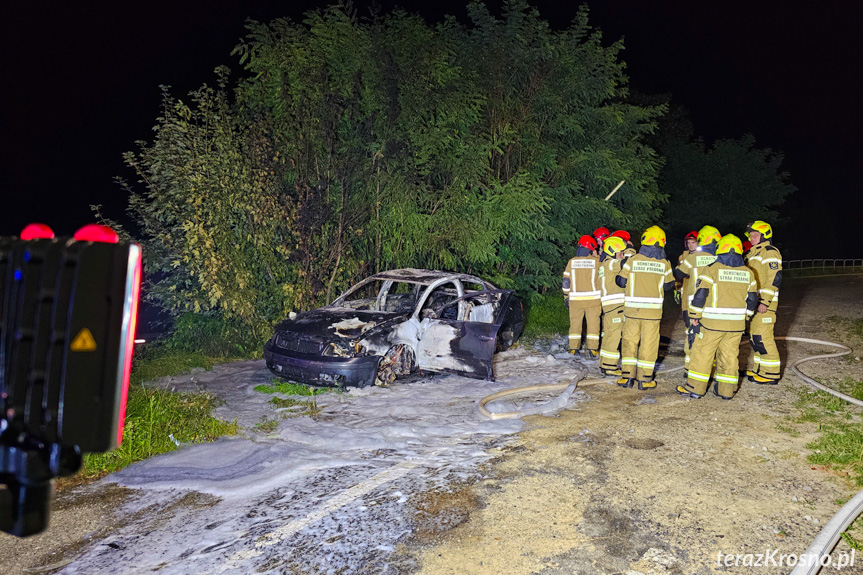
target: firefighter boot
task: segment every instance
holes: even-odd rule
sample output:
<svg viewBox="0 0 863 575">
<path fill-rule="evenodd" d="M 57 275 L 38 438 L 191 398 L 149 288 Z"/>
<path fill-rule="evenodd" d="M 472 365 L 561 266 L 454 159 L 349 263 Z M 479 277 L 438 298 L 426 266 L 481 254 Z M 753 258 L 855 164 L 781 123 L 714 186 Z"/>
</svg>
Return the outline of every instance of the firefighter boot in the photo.
<svg viewBox="0 0 863 575">
<path fill-rule="evenodd" d="M 637 386 L 639 390 L 643 391 L 656 388 L 657 384 L 655 380 L 649 380 L 645 381 L 639 380 Z"/>
<path fill-rule="evenodd" d="M 733 396 L 734 395 L 730 396 L 721 395 L 719 392 L 719 386 L 718 382 L 714 382 L 714 384 L 712 390 L 714 395 L 724 400 L 731 400 Z"/>
<path fill-rule="evenodd" d="M 622 377 L 617 380 L 617 385 L 624 388 L 632 388 L 634 384 L 635 380 L 631 378 Z"/>
<path fill-rule="evenodd" d="M 704 396 L 696 393 L 692 387 L 685 383 L 685 384 L 676 386 L 676 390 L 680 395 L 694 399 L 699 399 Z"/>
<path fill-rule="evenodd" d="M 601 368 L 600 370 L 603 376 L 608 377 L 618 377 L 622 376 L 622 371 L 619 369 L 609 369 Z"/>
<path fill-rule="evenodd" d="M 751 382 L 759 384 L 776 385 L 778 384 L 778 380 L 767 378 L 760 375 L 747 370 L 747 379 Z"/>
</svg>

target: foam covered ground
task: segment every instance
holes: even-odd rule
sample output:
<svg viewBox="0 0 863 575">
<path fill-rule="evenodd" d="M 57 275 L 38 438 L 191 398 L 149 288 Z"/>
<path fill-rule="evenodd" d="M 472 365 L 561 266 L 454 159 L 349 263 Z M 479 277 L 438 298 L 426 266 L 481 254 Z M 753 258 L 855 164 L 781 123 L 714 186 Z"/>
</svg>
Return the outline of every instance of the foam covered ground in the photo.
<svg viewBox="0 0 863 575">
<path fill-rule="evenodd" d="M 518 349 L 496 356 L 496 382 L 437 375 L 400 380 L 387 389 L 374 387 L 316 396 L 320 415 L 284 418 L 268 401 L 272 396 L 253 391 L 255 386 L 273 379 L 261 361 L 224 364 L 209 372 L 162 380 L 157 384 L 180 391 L 208 391 L 226 400 L 215 412 L 216 417 L 238 421 L 246 433 L 209 444 L 193 445 L 134 465 L 105 479 L 139 491 L 126 512 L 141 512 L 141 518 L 93 546 L 60 572 L 65 573 L 205 573 L 300 572 L 304 573 L 391 572 L 388 560 L 397 545 L 411 535 L 416 527 L 416 502 L 431 490 L 445 490 L 482 476 L 481 465 L 525 424 L 519 419 L 489 420 L 477 413 L 479 399 L 506 388 L 569 381 L 583 373 L 584 366 L 567 354 Z M 585 398 L 578 392 L 564 402 L 554 400 L 557 394 L 533 395 L 488 404 L 490 411 L 509 411 L 547 401 L 550 412 Z M 267 419 L 279 421 L 275 431 L 263 434 L 255 424 Z"/>
</svg>

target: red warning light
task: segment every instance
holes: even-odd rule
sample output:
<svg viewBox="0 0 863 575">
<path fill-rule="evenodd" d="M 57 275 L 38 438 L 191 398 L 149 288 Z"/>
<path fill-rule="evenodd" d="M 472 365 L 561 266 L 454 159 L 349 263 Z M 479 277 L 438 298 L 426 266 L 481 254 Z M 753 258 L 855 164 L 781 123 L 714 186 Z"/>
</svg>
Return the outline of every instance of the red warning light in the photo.
<svg viewBox="0 0 863 575">
<path fill-rule="evenodd" d="M 73 236 L 75 240 L 117 244 L 119 240 L 119 236 L 108 226 L 96 224 L 88 224 L 79 229 Z"/>
<path fill-rule="evenodd" d="M 122 331 L 121 335 L 123 344 L 121 392 L 116 439 L 116 446 L 120 445 L 122 441 L 128 395 L 128 389 L 131 371 L 135 336 L 137 324 L 137 314 L 140 291 L 142 264 L 142 254 L 139 246 L 133 244 L 130 248 L 127 277 L 126 293 Z"/>
<path fill-rule="evenodd" d="M 20 234 L 19 238 L 23 240 L 46 239 L 53 239 L 55 235 L 52 229 L 45 224 L 39 223 L 31 223 L 24 228 Z"/>
</svg>

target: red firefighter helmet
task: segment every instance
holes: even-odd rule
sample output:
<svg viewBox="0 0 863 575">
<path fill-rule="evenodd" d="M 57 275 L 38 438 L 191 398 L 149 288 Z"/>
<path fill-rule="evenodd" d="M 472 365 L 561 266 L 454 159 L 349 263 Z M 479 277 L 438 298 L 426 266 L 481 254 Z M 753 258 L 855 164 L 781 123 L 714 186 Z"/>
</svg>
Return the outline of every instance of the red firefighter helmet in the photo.
<svg viewBox="0 0 863 575">
<path fill-rule="evenodd" d="M 631 241 L 631 234 L 628 232 L 624 230 L 617 230 L 610 235 L 612 236 L 621 238 L 624 242 L 628 242 Z"/>
<path fill-rule="evenodd" d="M 578 241 L 578 246 L 587 248 L 591 250 L 596 250 L 598 246 L 597 241 L 592 236 L 588 235 L 582 235 Z"/>
<path fill-rule="evenodd" d="M 599 242 L 603 241 L 611 235 L 609 229 L 605 227 L 598 227 L 593 233 L 593 237 Z"/>
</svg>

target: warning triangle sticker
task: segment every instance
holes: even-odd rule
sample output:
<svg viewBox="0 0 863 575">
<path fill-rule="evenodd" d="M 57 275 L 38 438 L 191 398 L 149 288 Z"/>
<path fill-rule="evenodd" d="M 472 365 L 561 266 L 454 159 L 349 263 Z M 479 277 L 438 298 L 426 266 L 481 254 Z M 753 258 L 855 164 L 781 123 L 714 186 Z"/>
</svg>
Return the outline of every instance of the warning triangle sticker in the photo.
<svg viewBox="0 0 863 575">
<path fill-rule="evenodd" d="M 83 352 L 95 351 L 97 347 L 94 337 L 88 328 L 83 328 L 73 340 L 70 346 L 70 351 Z"/>
</svg>

